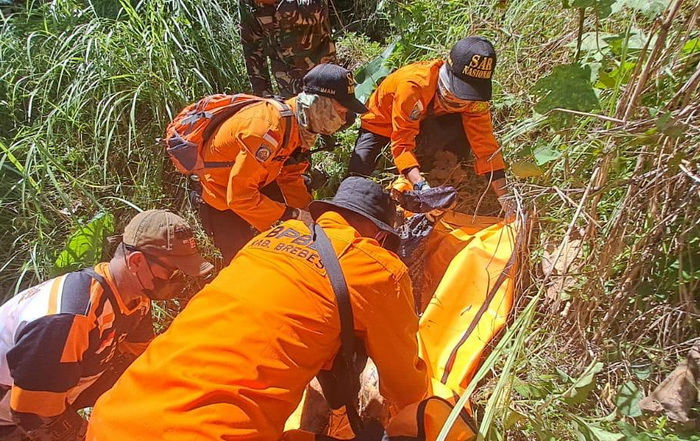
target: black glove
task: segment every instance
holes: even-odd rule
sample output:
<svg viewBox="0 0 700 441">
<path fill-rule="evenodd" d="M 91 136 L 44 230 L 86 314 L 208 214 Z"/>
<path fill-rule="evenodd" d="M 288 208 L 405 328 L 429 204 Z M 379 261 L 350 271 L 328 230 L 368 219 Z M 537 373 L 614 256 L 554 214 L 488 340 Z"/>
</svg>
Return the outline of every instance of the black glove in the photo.
<svg viewBox="0 0 700 441">
<path fill-rule="evenodd" d="M 313 190 L 318 190 L 327 184 L 330 179 L 330 175 L 326 172 L 318 168 L 314 167 L 308 173 L 310 178 L 309 187 Z"/>
<path fill-rule="evenodd" d="M 88 422 L 81 417 L 72 409 L 68 407 L 64 413 L 52 419 L 46 424 L 27 432 L 28 438 L 33 441 L 83 441 L 86 435 Z"/>
<path fill-rule="evenodd" d="M 339 144 L 333 135 L 319 134 L 320 147 L 313 151 L 331 151 L 335 149 Z"/>
</svg>

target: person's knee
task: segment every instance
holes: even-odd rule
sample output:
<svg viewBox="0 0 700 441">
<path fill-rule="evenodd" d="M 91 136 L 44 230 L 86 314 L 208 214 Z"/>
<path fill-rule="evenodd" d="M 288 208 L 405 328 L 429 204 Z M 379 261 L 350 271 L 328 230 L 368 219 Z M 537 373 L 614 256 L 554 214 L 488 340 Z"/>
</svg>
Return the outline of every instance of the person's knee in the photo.
<svg viewBox="0 0 700 441">
<path fill-rule="evenodd" d="M 389 139 L 363 130 L 360 130 L 353 152 L 350 159 L 349 170 L 349 175 L 369 176 L 375 169 L 377 159 L 383 147 L 388 144 Z"/>
</svg>

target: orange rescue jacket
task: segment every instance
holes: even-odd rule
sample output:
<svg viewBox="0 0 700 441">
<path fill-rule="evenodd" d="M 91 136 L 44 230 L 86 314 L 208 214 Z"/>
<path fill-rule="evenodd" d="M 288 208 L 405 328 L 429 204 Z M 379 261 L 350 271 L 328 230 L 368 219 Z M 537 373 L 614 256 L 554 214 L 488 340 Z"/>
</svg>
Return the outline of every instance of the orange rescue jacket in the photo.
<svg viewBox="0 0 700 441">
<path fill-rule="evenodd" d="M 196 295 L 163 335 L 157 337 L 144 353 L 97 403 L 91 417 L 87 439 L 92 441 L 157 439 L 162 440 L 278 440 L 282 435 L 285 422 L 301 400 L 304 389 L 321 368 L 329 368 L 340 347 L 340 322 L 334 294 L 319 254 L 312 248 L 309 228 L 301 221 L 291 220 L 254 238 L 212 282 Z M 365 345 L 378 370 L 382 395 L 399 409 L 421 400 L 430 390 L 425 363 L 418 358 L 418 321 L 414 311 L 410 280 L 405 265 L 392 253 L 384 249 L 373 239 L 362 237 L 337 213 L 327 211 L 319 219 L 339 256 L 350 294 L 356 335 Z"/>
<path fill-rule="evenodd" d="M 370 97 L 367 105 L 369 112 L 361 115 L 361 127 L 373 133 L 390 138 L 391 148 L 395 163 L 400 172 L 419 165 L 414 152 L 416 146 L 415 139 L 419 132 L 421 122 L 429 115 L 431 106 L 436 116 L 448 113 L 435 98 L 440 67 L 444 64 L 444 60 L 435 60 L 414 63 L 399 69 L 385 78 Z M 481 175 L 506 168 L 498 143 L 493 134 L 493 128 L 488 102 L 475 101 L 470 111 L 462 113 L 463 127 L 476 160 L 475 165 L 476 172 Z"/>
<path fill-rule="evenodd" d="M 95 383 L 114 362 L 117 352 L 137 356 L 145 350 L 153 335 L 150 300 L 144 296 L 130 298 L 135 304 L 125 305 L 125 293 L 120 293 L 106 262 L 94 266 L 94 272 L 103 277 L 111 290 L 110 295 L 97 280 L 91 279 L 87 285 L 79 284 L 75 273 L 60 276 L 28 289 L 14 297 L 0 308 L 0 322 L 3 328 L 0 333 L 0 385 L 11 388 L 0 404 L 0 426 L 11 424 L 14 416 L 18 421 L 57 417 L 87 389 Z"/>
<path fill-rule="evenodd" d="M 234 162 L 233 167 L 208 168 L 199 176 L 203 189 L 202 197 L 207 204 L 221 211 L 230 209 L 260 231 L 266 230 L 283 215 L 286 205 L 275 201 L 260 193 L 260 189 L 274 181 L 278 183 L 288 205 L 295 208 L 305 208 L 312 199 L 304 184 L 302 173 L 309 167 L 307 163 L 284 166 L 285 162 L 296 149 L 301 148 L 301 141 L 298 124 L 295 117 L 288 119 L 281 117 L 276 107 L 271 103 L 261 102 L 246 107 L 220 125 L 204 146 L 202 154 L 204 162 Z M 292 126 L 289 140 L 285 146 L 282 145 L 286 122 L 291 120 Z M 296 110 L 296 97 L 286 101 L 292 109 Z"/>
</svg>

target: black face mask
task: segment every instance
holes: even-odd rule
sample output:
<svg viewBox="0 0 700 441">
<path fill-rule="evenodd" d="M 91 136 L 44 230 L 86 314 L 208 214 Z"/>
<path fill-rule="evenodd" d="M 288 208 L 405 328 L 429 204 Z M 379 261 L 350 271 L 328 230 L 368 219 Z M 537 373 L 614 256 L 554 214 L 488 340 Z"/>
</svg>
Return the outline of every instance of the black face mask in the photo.
<svg viewBox="0 0 700 441">
<path fill-rule="evenodd" d="M 153 283 L 155 287 L 151 290 L 144 290 L 144 292 L 151 300 L 169 300 L 177 297 L 181 297 L 183 291 L 187 285 L 187 281 L 186 276 L 179 271 L 175 271 L 171 277 L 167 280 L 156 278 Z"/>
<path fill-rule="evenodd" d="M 152 277 L 153 289 L 146 289 L 140 279 L 139 280 L 142 286 L 143 293 L 151 300 L 169 300 L 179 296 L 187 285 L 187 280 L 184 274 L 180 270 L 175 270 L 169 279 L 162 279 L 156 277 L 150 267 L 150 263 L 146 260 L 146 264 Z"/>
</svg>

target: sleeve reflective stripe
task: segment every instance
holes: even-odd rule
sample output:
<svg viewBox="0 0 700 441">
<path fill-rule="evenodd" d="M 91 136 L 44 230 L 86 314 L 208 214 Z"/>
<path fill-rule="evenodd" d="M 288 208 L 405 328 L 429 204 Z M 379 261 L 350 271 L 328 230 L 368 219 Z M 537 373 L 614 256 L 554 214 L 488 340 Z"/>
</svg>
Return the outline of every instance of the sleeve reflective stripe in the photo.
<svg viewBox="0 0 700 441">
<path fill-rule="evenodd" d="M 38 415 L 42 417 L 53 417 L 59 415 L 65 411 L 66 407 L 66 392 L 54 392 L 25 390 L 17 386 L 13 386 L 10 397 L 10 404 L 12 412 L 17 413 L 24 413 Z"/>
</svg>

